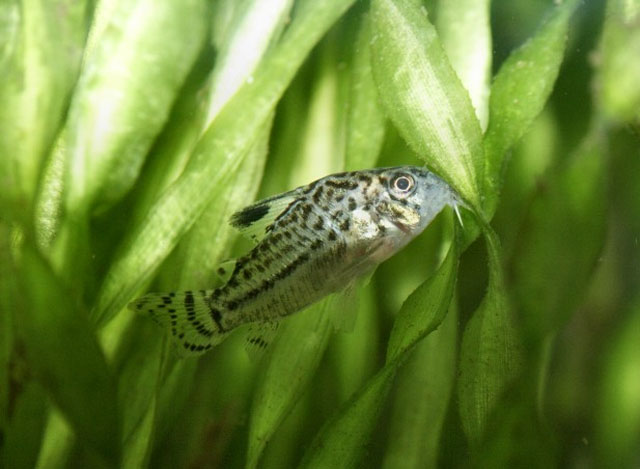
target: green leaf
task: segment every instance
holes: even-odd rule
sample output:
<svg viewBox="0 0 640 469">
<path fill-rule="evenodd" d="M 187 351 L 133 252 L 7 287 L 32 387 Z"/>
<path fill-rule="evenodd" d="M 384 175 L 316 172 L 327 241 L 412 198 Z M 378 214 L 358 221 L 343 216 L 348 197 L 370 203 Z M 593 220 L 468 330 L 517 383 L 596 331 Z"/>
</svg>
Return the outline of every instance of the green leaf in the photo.
<svg viewBox="0 0 640 469">
<path fill-rule="evenodd" d="M 467 200 L 475 207 L 480 207 L 479 177 L 483 174 L 482 134 L 468 95 L 450 64 L 435 31 L 420 3 L 413 0 L 373 0 L 372 5 L 372 35 L 371 48 L 373 72 L 384 109 L 404 138 L 425 162 L 452 185 Z"/>
<path fill-rule="evenodd" d="M 385 118 L 380 105 L 371 65 L 369 42 L 371 38 L 371 29 L 370 18 L 367 14 L 360 22 L 351 64 L 351 76 L 349 94 L 349 105 L 346 124 L 345 170 L 350 171 L 374 167 L 383 142 L 385 131 Z"/>
<path fill-rule="evenodd" d="M 484 148 L 486 160 L 484 177 L 487 190 L 485 205 L 492 216 L 495 210 L 500 189 L 502 172 L 506 153 L 524 134 L 536 116 L 540 113 L 547 101 L 555 83 L 563 58 L 570 18 L 577 5 L 578 0 L 567 0 L 559 3 L 535 35 L 513 52 L 501 66 L 491 87 L 489 122 L 484 141 Z"/>
<path fill-rule="evenodd" d="M 640 126 L 640 88 L 638 84 L 640 77 L 640 61 L 636 59 L 640 54 L 640 0 L 608 0 L 601 45 L 600 58 L 599 97 L 605 112 L 614 119 L 621 122 L 633 121 Z"/>
<path fill-rule="evenodd" d="M 487 128 L 488 118 L 489 84 L 491 73 L 492 50 L 489 11 L 490 2 L 486 0 L 449 0 L 438 3 L 436 25 L 440 39 L 450 62 L 460 80 L 468 92 L 477 117 L 483 130 Z"/>
<path fill-rule="evenodd" d="M 147 323 L 135 329 L 135 337 L 132 341 L 132 346 L 127 350 L 121 367 L 118 371 L 118 400 L 122 417 L 122 466 L 134 468 L 144 466 L 152 447 L 152 438 L 155 420 L 157 395 L 162 362 L 167 360 L 166 353 L 163 354 L 163 341 L 155 325 Z"/>
<path fill-rule="evenodd" d="M 124 306 L 151 277 L 157 267 L 201 214 L 208 203 L 226 189 L 222 182 L 238 167 L 300 65 L 316 42 L 353 2 L 333 0 L 325 2 L 307 2 L 301 5 L 296 16 L 278 44 L 268 55 L 255 73 L 253 82 L 245 83 L 218 115 L 200 141 L 183 173 L 163 194 L 143 221 L 131 231 L 131 235 L 117 256 L 107 275 L 93 311 L 93 318 L 101 323 L 109 319 Z"/>
<path fill-rule="evenodd" d="M 598 395 L 596 410 L 595 448 L 599 463 L 605 465 L 614 464 L 618 467 L 632 467 L 637 461 L 637 444 L 640 437 L 640 406 L 637 398 L 640 392 L 640 354 L 638 348 L 640 337 L 640 304 L 636 299 L 628 314 L 618 325 L 612 339 L 605 349 L 601 383 Z"/>
<path fill-rule="evenodd" d="M 583 299 L 592 273 L 603 248 L 606 228 L 605 204 L 606 198 L 606 168 L 604 162 L 600 130 L 595 128 L 577 150 L 562 166 L 551 172 L 543 186 L 537 192 L 523 225 L 526 229 L 522 230 L 513 254 L 513 278 L 519 314 L 527 338 L 537 344 L 565 324 Z"/>
<path fill-rule="evenodd" d="M 293 0 L 254 0 L 249 2 L 233 2 L 233 8 L 238 7 L 233 13 L 232 28 L 223 29 L 223 34 L 213 31 L 217 36 L 218 49 L 216 60 L 216 66 L 211 78 L 206 122 L 209 123 L 239 88 L 244 81 L 253 79 L 252 74 L 268 48 L 276 43 L 285 24 L 289 21 Z M 225 19 L 224 14 L 219 17 Z"/>
<path fill-rule="evenodd" d="M 331 313 L 340 308 L 338 296 L 334 295 L 286 320 L 282 325 L 282 329 L 269 354 L 262 363 L 263 368 L 257 380 L 251 414 L 247 468 L 256 467 L 262 452 L 272 436 L 306 389 L 325 351 L 332 330 Z"/>
<path fill-rule="evenodd" d="M 30 210 L 40 172 L 40 164 L 48 152 L 67 107 L 70 93 L 76 79 L 87 29 L 86 20 L 88 5 L 86 1 L 63 0 L 43 1 L 39 0 L 17 1 L 3 1 L 0 10 L 0 87 L 0 126 L 3 130 L 0 134 L 0 197 L 8 197 L 25 209 Z"/>
<path fill-rule="evenodd" d="M 358 463 L 368 441 L 391 386 L 396 369 L 395 367 L 385 367 L 364 386 L 340 413 L 338 417 L 331 420 L 322 429 L 306 452 L 300 467 L 307 468 L 346 468 L 357 467 Z"/>
<path fill-rule="evenodd" d="M 48 408 L 46 395 L 40 384 L 33 380 L 28 382 L 19 384 L 24 386 L 14 400 L 11 419 L 4 425 L 0 426 L 3 433 L 3 437 L 0 447 L 0 466 L 8 468 L 31 468 L 35 467 L 42 438 Z"/>
<path fill-rule="evenodd" d="M 115 383 L 92 329 L 84 313 L 77 308 L 72 298 L 39 254 L 27 244 L 22 251 L 20 277 L 26 308 L 15 317 L 25 344 L 29 363 L 37 373 L 37 377 L 52 399 L 72 425 L 78 440 L 99 453 L 106 460 L 114 463 L 119 459 L 118 414 Z"/>
<path fill-rule="evenodd" d="M 65 205 L 70 214 L 89 213 L 98 206 L 110 206 L 129 190 L 137 177 L 141 166 L 153 141 L 166 121 L 177 93 L 192 66 L 205 37 L 207 4 L 202 0 L 190 0 L 181 2 L 148 0 L 132 1 L 99 2 L 85 53 L 82 71 L 75 90 L 65 129 L 66 164 Z"/>
<path fill-rule="evenodd" d="M 36 469 L 63 468 L 68 467 L 68 462 L 72 447 L 75 442 L 74 432 L 65 418 L 56 407 L 50 410 L 44 430 L 44 434 L 37 462 L 35 466 Z"/>
<path fill-rule="evenodd" d="M 522 358 L 518 332 L 515 326 L 505 289 L 499 242 L 494 232 L 485 230 L 485 238 L 488 252 L 489 280 L 487 292 L 481 304 L 467 324 L 463 334 L 460 355 L 460 372 L 458 384 L 459 411 L 463 429 L 472 447 L 477 446 L 482 438 L 490 415 L 496 408 L 502 394 L 520 371 Z"/>
<path fill-rule="evenodd" d="M 415 351 L 398 373 L 392 413 L 388 429 L 388 442 L 385 449 L 382 467 L 389 469 L 400 469 L 438 467 L 439 446 L 442 429 L 450 399 L 456 374 L 457 336 L 457 327 L 458 321 L 457 306 L 452 302 L 448 312 L 439 328 L 418 344 Z"/>
<path fill-rule="evenodd" d="M 457 267 L 457 251 L 455 243 L 452 244 L 447 255 L 437 272 L 410 295 L 404 303 L 393 325 L 387 348 L 387 364 L 397 360 L 411 349 L 423 338 L 432 332 L 440 325 L 444 318 L 453 293 L 453 289 Z"/>
<path fill-rule="evenodd" d="M 341 310 L 338 314 L 346 316 L 335 322 L 342 321 L 346 323 L 355 319 L 355 324 L 352 328 L 347 324 L 333 336 L 327 353 L 331 362 L 335 375 L 332 385 L 336 391 L 336 400 L 340 403 L 345 402 L 375 371 L 378 348 L 380 341 L 380 324 L 378 308 L 374 297 L 375 287 L 371 282 L 342 295 Z"/>
<path fill-rule="evenodd" d="M 456 277 L 457 251 L 452 244 L 447 256 L 434 276 L 423 283 L 405 302 L 396 321 L 399 325 L 394 324 L 395 340 L 389 344 L 386 364 L 347 404 L 341 411 L 322 428 L 306 452 L 302 463 L 302 467 L 354 467 L 358 463 L 383 407 L 394 376 L 400 364 L 404 362 L 420 341 L 439 326 L 443 319 L 450 303 Z"/>
<path fill-rule="evenodd" d="M 231 215 L 253 201 L 257 193 L 262 176 L 267 155 L 272 119 L 269 118 L 239 167 L 227 180 L 227 190 L 208 205 L 199 219 L 182 241 L 176 251 L 177 262 L 171 263 L 171 271 L 181 271 L 179 280 L 171 288 L 185 287 L 189 289 L 210 288 L 212 274 L 223 258 L 228 255 L 231 242 L 237 233 L 229 223 Z"/>
</svg>

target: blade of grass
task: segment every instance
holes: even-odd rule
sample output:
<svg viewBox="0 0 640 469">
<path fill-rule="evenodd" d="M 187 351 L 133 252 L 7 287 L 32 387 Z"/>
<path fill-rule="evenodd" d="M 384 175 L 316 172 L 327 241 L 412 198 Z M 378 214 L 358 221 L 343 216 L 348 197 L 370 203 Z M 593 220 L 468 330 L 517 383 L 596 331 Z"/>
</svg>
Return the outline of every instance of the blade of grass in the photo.
<svg viewBox="0 0 640 469">
<path fill-rule="evenodd" d="M 73 431 L 71 427 L 59 410 L 53 408 L 49 413 L 48 419 L 44 429 L 44 435 L 37 461 L 35 467 L 37 469 L 60 469 L 68 467 L 69 454 L 76 439 Z"/>
<path fill-rule="evenodd" d="M 453 301 L 440 327 L 418 344 L 415 351 L 405 366 L 400 369 L 394 398 L 393 410 L 388 431 L 388 440 L 384 455 L 382 467 L 388 469 L 415 469 L 438 466 L 439 446 L 442 428 L 449 403 L 456 373 L 457 331 L 458 318 L 457 307 Z"/>
<path fill-rule="evenodd" d="M 371 5 L 372 15 L 372 37 L 371 46 L 373 73 L 384 109 L 403 137 L 425 162 L 452 185 L 474 207 L 480 208 L 479 178 L 483 173 L 483 160 L 480 127 L 467 93 L 448 61 L 439 39 L 420 2 L 412 0 L 374 0 Z"/>
<path fill-rule="evenodd" d="M 176 96 L 201 47 L 206 30 L 206 3 L 201 0 L 191 0 L 180 2 L 143 0 L 136 2 L 117 1 L 99 3 L 96 13 L 97 21 L 92 28 L 84 58 L 83 69 L 75 91 L 66 126 L 66 168 L 65 207 L 70 214 L 91 212 L 96 206 L 110 205 L 131 188 L 152 142 L 166 121 Z"/>
<path fill-rule="evenodd" d="M 268 441 L 299 399 L 309 383 L 325 351 L 332 328 L 330 316 L 334 309 L 339 307 L 336 297 L 332 296 L 289 319 L 285 322 L 270 354 L 265 358 L 269 360 L 262 365 L 263 369 L 257 380 L 251 414 L 251 420 L 249 432 L 249 445 L 246 468 L 256 467 Z"/>
<path fill-rule="evenodd" d="M 63 117 L 69 96 L 76 79 L 87 28 L 86 15 L 89 8 L 87 1 L 60 0 L 52 1 L 29 0 L 23 2 L 13 1 L 3 2 L 0 11 L 0 101 L 2 105 L 0 109 L 0 185 L 3 189 L 0 197 L 9 197 L 27 211 L 26 221 L 31 211 L 42 160 L 47 154 Z"/>
<path fill-rule="evenodd" d="M 46 394 L 40 385 L 34 379 L 26 383 L 20 383 L 23 387 L 19 395 L 15 396 L 11 412 L 11 420 L 1 427 L 4 434 L 0 449 L 0 466 L 7 468 L 32 468 L 36 466 L 38 454 L 42 439 L 44 426 L 46 422 L 48 408 Z"/>
<path fill-rule="evenodd" d="M 597 457 L 601 464 L 607 465 L 614 464 L 618 467 L 633 467 L 637 459 L 637 444 L 640 437 L 640 406 L 638 400 L 640 389 L 640 354 L 637 346 L 640 340 L 640 305 L 636 300 L 628 315 L 618 327 L 604 355 L 604 365 L 601 374 L 597 407 L 598 418 L 595 433 L 595 444 Z"/>
<path fill-rule="evenodd" d="M 640 88 L 638 84 L 640 77 L 640 63 L 637 59 L 640 54 L 640 1 L 636 0 L 627 1 L 619 0 L 609 0 L 607 4 L 604 26 L 601 42 L 601 56 L 599 97 L 605 112 L 616 120 L 622 122 L 634 121 L 640 127 Z"/>
<path fill-rule="evenodd" d="M 358 25 L 358 31 L 351 61 L 349 103 L 346 125 L 345 170 L 350 171 L 373 167 L 378 157 L 384 139 L 385 129 L 385 118 L 380 105 L 371 67 L 371 53 L 369 45 L 371 38 L 371 21 L 369 15 L 363 16 Z"/>
<path fill-rule="evenodd" d="M 157 393 L 159 386 L 160 369 L 163 361 L 167 358 L 162 352 L 163 344 L 154 325 L 145 325 L 149 327 L 140 328 L 131 351 L 126 355 L 126 359 L 118 374 L 118 399 L 122 413 L 122 466 L 131 468 L 144 467 L 152 448 L 152 440 L 156 410 Z"/>
<path fill-rule="evenodd" d="M 182 175 L 161 197 L 145 219 L 132 230 L 132 234 L 122 247 L 106 277 L 92 315 L 97 322 L 102 323 L 111 318 L 150 279 L 156 268 L 203 211 L 207 204 L 225 188 L 221 183 L 239 164 L 253 142 L 256 134 L 274 108 L 302 62 L 316 42 L 353 2 L 333 0 L 325 2 L 306 2 L 300 5 L 300 9 L 280 41 L 257 70 L 252 83 L 245 83 L 218 115 L 202 138 Z"/>
<path fill-rule="evenodd" d="M 604 163 L 601 128 L 594 128 L 563 166 L 550 173 L 543 190 L 539 190 L 532 202 L 513 255 L 513 274 L 515 298 L 526 339 L 537 344 L 564 325 L 582 301 L 603 246 L 606 228 L 606 168 Z"/>
<path fill-rule="evenodd" d="M 237 91 L 245 80 L 249 78 L 269 47 L 276 43 L 289 17 L 294 0 L 256 0 L 243 5 L 240 1 L 238 11 L 233 14 L 239 18 L 227 29 L 229 36 L 217 39 L 220 45 L 216 62 L 216 67 L 211 80 L 206 121 L 210 123 L 223 106 Z"/>
<path fill-rule="evenodd" d="M 271 116 L 260 131 L 255 143 L 251 147 L 238 168 L 229 176 L 227 190 L 209 204 L 199 219 L 184 238 L 176 251 L 180 260 L 181 269 L 180 280 L 172 287 L 180 286 L 191 289 L 200 288 L 209 288 L 212 280 L 212 273 L 223 258 L 228 255 L 230 247 L 236 233 L 228 222 L 232 214 L 250 203 L 256 196 L 262 176 L 267 155 L 272 121 Z M 175 261 L 171 267 L 172 272 L 177 270 Z"/>
<path fill-rule="evenodd" d="M 450 0 L 438 3 L 436 25 L 440 39 L 451 65 L 468 92 L 481 128 L 485 131 L 488 121 L 489 80 L 490 82 L 492 53 L 489 8 L 490 2 L 486 0 Z"/>
<path fill-rule="evenodd" d="M 336 416 L 326 423 L 305 453 L 301 467 L 353 467 L 357 465 L 386 399 L 390 387 L 399 365 L 405 362 L 418 343 L 436 329 L 441 323 L 450 304 L 457 271 L 457 250 L 453 243 L 448 254 L 435 275 L 426 281 L 407 298 L 397 318 L 392 331 L 393 342 L 389 342 L 386 365 L 370 379 Z"/>
<path fill-rule="evenodd" d="M 489 113 L 489 125 L 483 142 L 486 160 L 484 176 L 484 181 L 487 191 L 485 201 L 486 212 L 492 216 L 495 211 L 501 185 L 501 180 L 506 153 L 522 136 L 547 102 L 560 69 L 564 54 L 570 18 L 578 4 L 578 0 L 566 0 L 557 5 L 535 35 L 513 52 L 501 66 L 492 83 Z"/>
<path fill-rule="evenodd" d="M 463 333 L 460 354 L 460 373 L 458 383 L 459 411 L 463 429 L 472 447 L 477 446 L 482 439 L 490 414 L 495 410 L 502 393 L 519 373 L 522 359 L 519 336 L 515 326 L 505 289 L 499 242 L 494 232 L 487 228 L 485 234 L 488 255 L 489 281 L 487 292 L 481 304 L 467 324 Z"/>
<path fill-rule="evenodd" d="M 104 460 L 115 464 L 119 457 L 118 418 L 115 384 L 98 343 L 84 312 L 80 311 L 45 261 L 33 248 L 26 244 L 21 254 L 20 281 L 26 304 L 25 310 L 16 316 L 29 361 L 43 386 L 74 428 L 78 440 L 101 455 Z"/>
</svg>

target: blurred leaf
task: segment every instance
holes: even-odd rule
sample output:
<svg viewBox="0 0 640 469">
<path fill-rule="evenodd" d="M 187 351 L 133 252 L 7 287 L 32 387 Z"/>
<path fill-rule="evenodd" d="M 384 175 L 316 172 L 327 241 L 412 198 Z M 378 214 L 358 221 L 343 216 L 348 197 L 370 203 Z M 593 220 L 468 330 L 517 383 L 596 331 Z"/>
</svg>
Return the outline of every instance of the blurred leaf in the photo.
<svg viewBox="0 0 640 469">
<path fill-rule="evenodd" d="M 352 52 L 350 86 L 349 93 L 349 105 L 346 123 L 345 170 L 350 171 L 374 167 L 383 142 L 385 130 L 385 117 L 380 106 L 375 83 L 372 74 L 369 44 L 371 40 L 371 22 L 369 15 L 363 15 L 359 23 L 356 41 Z"/>
<path fill-rule="evenodd" d="M 372 5 L 372 33 L 371 48 L 373 73 L 384 109 L 409 145 L 439 174 L 443 176 L 458 192 L 476 208 L 480 206 L 479 178 L 483 173 L 482 137 L 480 127 L 467 93 L 450 64 L 435 31 L 419 1 L 413 0 L 373 0 Z"/>
<path fill-rule="evenodd" d="M 173 102 L 202 45 L 206 29 L 206 3 L 202 0 L 190 0 L 177 3 L 169 0 L 141 0 L 134 2 L 114 0 L 99 3 L 96 18 L 90 33 L 82 70 L 74 95 L 65 129 L 66 163 L 66 208 L 72 214 L 89 213 L 97 206 L 110 206 L 131 188 L 153 140 L 167 120 Z"/>
<path fill-rule="evenodd" d="M 332 330 L 331 314 L 335 308 L 340 309 L 338 296 L 333 295 L 308 309 L 289 318 L 280 325 L 282 329 L 269 354 L 261 363 L 262 370 L 255 385 L 249 433 L 249 446 L 247 460 L 247 468 L 256 467 L 266 444 L 293 407 L 307 387 L 324 353 Z"/>
<path fill-rule="evenodd" d="M 554 163 L 562 136 L 554 115 L 549 108 L 545 108 L 533 122 L 530 129 L 514 147 L 505 175 L 504 185 L 499 206 L 493 220 L 501 240 L 505 259 L 511 259 L 514 244 L 521 229 L 523 221 L 527 215 L 527 209 L 536 191 L 537 185 L 541 183 L 545 174 Z"/>
<path fill-rule="evenodd" d="M 123 459 L 121 467 L 134 469 L 147 466 L 148 456 L 151 450 L 150 444 L 152 439 L 156 413 L 156 398 L 154 395 L 148 405 L 142 419 L 137 424 L 135 431 L 125 443 L 123 450 Z"/>
<path fill-rule="evenodd" d="M 467 90 L 482 130 L 486 129 L 488 121 L 489 84 L 491 72 L 492 53 L 489 8 L 490 2 L 486 0 L 446 0 L 438 3 L 436 25 L 440 39 L 451 65 Z"/>
<path fill-rule="evenodd" d="M 29 362 L 36 372 L 39 380 L 56 404 L 73 425 L 77 438 L 96 451 L 107 461 L 115 463 L 119 458 L 118 419 L 115 384 L 91 327 L 83 312 L 79 311 L 69 295 L 43 259 L 27 244 L 22 252 L 20 278 L 26 309 L 16 317 L 26 348 Z"/>
<path fill-rule="evenodd" d="M 356 467 L 382 408 L 395 375 L 396 367 L 386 366 L 365 385 L 339 414 L 336 418 L 330 420 L 322 429 L 306 452 L 300 467 L 309 468 L 347 468 Z"/>
<path fill-rule="evenodd" d="M 11 400 L 17 397 L 10 391 L 12 378 L 11 373 L 11 357 L 14 344 L 12 314 L 16 314 L 20 307 L 18 303 L 19 295 L 19 287 L 17 283 L 14 260 L 12 256 L 16 247 L 11 235 L 16 232 L 11 229 L 8 220 L 0 219 L 0 454 L 3 450 L 2 434 L 9 421 Z"/>
<path fill-rule="evenodd" d="M 341 314 L 349 318 L 346 322 L 352 319 L 350 315 L 355 315 L 355 324 L 352 331 L 348 326 L 334 334 L 328 351 L 335 374 L 335 378 L 332 385 L 336 392 L 338 403 L 346 401 L 373 373 L 377 364 L 377 353 L 380 340 L 378 309 L 375 300 L 373 283 L 368 283 L 346 294 L 356 296 L 353 300 L 354 304 L 349 305 L 350 298 L 343 296 L 341 303 Z"/>
<path fill-rule="evenodd" d="M 506 153 L 522 136 L 545 105 L 558 75 L 563 58 L 570 18 L 578 3 L 578 0 L 566 0 L 554 7 L 554 10 L 534 36 L 513 52 L 501 66 L 492 83 L 489 113 L 489 125 L 484 140 L 484 146 L 486 161 L 484 177 L 487 193 L 485 204 L 490 214 L 494 213 L 502 184 L 501 179 Z"/>
<path fill-rule="evenodd" d="M 272 119 L 268 118 L 238 169 L 227 178 L 227 190 L 209 204 L 199 219 L 182 241 L 176 251 L 179 261 L 172 263 L 171 270 L 177 271 L 176 264 L 182 266 L 180 278 L 172 288 L 182 287 L 191 289 L 211 287 L 212 273 L 229 251 L 231 242 L 237 233 L 228 223 L 232 214 L 252 202 L 257 193 L 267 155 Z"/>
<path fill-rule="evenodd" d="M 70 454 L 71 448 L 75 441 L 75 437 L 74 432 L 65 418 L 57 408 L 51 408 L 49 414 L 44 430 L 44 435 L 35 468 L 38 469 L 60 469 L 68 467 L 68 461 Z"/>
<path fill-rule="evenodd" d="M 237 20 L 232 22 L 232 26 L 223 31 L 227 33 L 223 36 L 218 34 L 218 41 L 219 46 L 215 69 L 212 75 L 209 92 L 207 116 L 206 121 L 210 122 L 225 104 L 236 92 L 244 81 L 253 79 L 252 74 L 268 48 L 276 43 L 285 24 L 289 21 L 293 0 L 254 0 L 249 2 L 233 2 L 238 7 L 234 14 Z"/>
<path fill-rule="evenodd" d="M 640 442 L 640 379 L 640 353 L 638 347 L 640 340 L 640 304 L 636 301 L 629 315 L 619 324 L 611 342 L 605 351 L 601 384 L 598 399 L 595 435 L 595 443 L 599 464 L 620 467 L 634 467 L 638 461 L 638 446 Z"/>
<path fill-rule="evenodd" d="M 487 292 L 481 304 L 468 322 L 463 333 L 460 354 L 458 390 L 460 416 L 463 429 L 472 447 L 477 446 L 483 437 L 490 415 L 495 409 L 504 391 L 518 374 L 521 368 L 522 354 L 518 332 L 515 326 L 505 289 L 499 242 L 494 232 L 485 230 L 485 237 L 488 255 L 489 281 Z"/>
<path fill-rule="evenodd" d="M 387 364 L 397 360 L 404 354 L 415 347 L 420 340 L 435 330 L 442 322 L 446 314 L 453 292 L 457 269 L 457 248 L 453 242 L 446 257 L 437 272 L 410 295 L 406 300 L 396 318 L 391 333 L 387 347 Z"/>
<path fill-rule="evenodd" d="M 520 320 L 524 326 L 525 337 L 537 343 L 566 323 L 584 297 L 588 283 L 603 246 L 606 224 L 605 212 L 606 190 L 606 170 L 603 159 L 599 130 L 595 130 L 567 162 L 565 167 L 561 167 L 550 173 L 548 180 L 540 189 L 532 204 L 514 251 L 513 262 L 514 289 L 518 305 Z"/>
<path fill-rule="evenodd" d="M 150 452 L 155 418 L 156 402 L 159 385 L 160 369 L 163 360 L 166 360 L 166 354 L 162 353 L 163 343 L 156 327 L 151 324 L 145 324 L 149 327 L 141 327 L 137 329 L 138 334 L 126 356 L 122 368 L 118 370 L 118 401 L 120 405 L 122 418 L 122 466 L 133 468 L 145 466 Z"/>
<path fill-rule="evenodd" d="M 128 240 L 122 247 L 106 278 L 93 313 L 93 318 L 101 324 L 109 319 L 150 279 L 156 268 L 200 215 L 208 203 L 226 189 L 222 182 L 240 163 L 255 140 L 257 134 L 296 72 L 302 62 L 316 42 L 350 5 L 352 1 L 342 2 L 332 0 L 325 2 L 305 2 L 276 47 L 269 53 L 256 72 L 252 83 L 246 83 L 220 112 L 200 141 L 183 173 L 163 194 L 143 221 L 131 231 Z"/>
<path fill-rule="evenodd" d="M 22 2 L 7 0 L 0 5 L 0 101 L 0 126 L 2 130 L 0 136 L 0 198 L 9 198 L 30 212 L 40 169 L 41 162 L 49 150 L 67 106 L 67 101 L 76 79 L 87 28 L 86 14 L 89 6 L 87 1 L 61 0 L 27 0 Z"/>
<path fill-rule="evenodd" d="M 398 338 L 389 341 L 387 363 L 374 377 L 369 380 L 341 411 L 326 423 L 307 450 L 302 463 L 302 467 L 355 467 L 360 459 L 382 409 L 392 382 L 399 365 L 403 363 L 421 340 L 440 325 L 449 306 L 456 277 L 457 251 L 453 244 L 447 256 L 434 276 L 427 280 L 407 298 L 397 318 L 392 335 Z"/>
<path fill-rule="evenodd" d="M 637 84 L 640 80 L 640 61 L 636 58 L 640 57 L 640 0 L 608 0 L 601 42 L 600 61 L 600 99 L 605 112 L 619 122 L 627 122 L 635 120 L 636 125 L 640 126 L 640 88 Z"/>
<path fill-rule="evenodd" d="M 456 305 L 453 301 L 440 327 L 420 342 L 406 364 L 400 369 L 396 382 L 396 389 L 391 419 L 388 429 L 388 442 L 384 453 L 383 468 L 400 469 L 438 467 L 439 446 L 442 428 L 449 403 L 456 373 L 457 335 L 458 314 Z"/>
<path fill-rule="evenodd" d="M 29 469 L 35 467 L 42 438 L 44 425 L 47 413 L 47 402 L 46 395 L 38 383 L 32 380 L 19 385 L 24 385 L 17 396 L 15 396 L 11 411 L 11 417 L 7 424 L 0 427 L 4 433 L 4 437 L 0 441 L 0 467 L 16 469 Z M 14 391 L 16 386 L 14 382 Z"/>
</svg>

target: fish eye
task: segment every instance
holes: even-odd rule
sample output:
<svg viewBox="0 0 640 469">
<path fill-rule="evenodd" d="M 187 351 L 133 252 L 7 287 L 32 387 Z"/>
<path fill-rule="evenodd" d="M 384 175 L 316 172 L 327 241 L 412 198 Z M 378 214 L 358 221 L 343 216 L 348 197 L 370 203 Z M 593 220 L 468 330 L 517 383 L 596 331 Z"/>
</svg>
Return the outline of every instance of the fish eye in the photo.
<svg viewBox="0 0 640 469">
<path fill-rule="evenodd" d="M 400 192 L 406 193 L 410 191 L 414 186 L 414 178 L 407 174 L 403 174 L 398 176 L 392 180 L 392 188 Z"/>
</svg>

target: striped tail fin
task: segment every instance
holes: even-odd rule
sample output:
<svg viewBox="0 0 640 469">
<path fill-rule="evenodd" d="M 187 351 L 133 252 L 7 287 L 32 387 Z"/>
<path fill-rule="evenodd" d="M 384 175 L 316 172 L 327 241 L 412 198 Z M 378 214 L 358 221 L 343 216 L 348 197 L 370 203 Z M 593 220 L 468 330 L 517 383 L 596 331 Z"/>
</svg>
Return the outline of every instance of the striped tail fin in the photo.
<svg viewBox="0 0 640 469">
<path fill-rule="evenodd" d="M 129 309 L 149 316 L 162 327 L 170 333 L 170 337 L 179 355 L 184 356 L 193 356 L 202 354 L 223 340 L 229 332 L 224 330 L 221 323 L 221 312 L 211 305 L 212 290 L 191 291 L 160 293 L 149 293 L 135 300 L 128 305 Z"/>
</svg>

